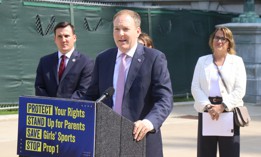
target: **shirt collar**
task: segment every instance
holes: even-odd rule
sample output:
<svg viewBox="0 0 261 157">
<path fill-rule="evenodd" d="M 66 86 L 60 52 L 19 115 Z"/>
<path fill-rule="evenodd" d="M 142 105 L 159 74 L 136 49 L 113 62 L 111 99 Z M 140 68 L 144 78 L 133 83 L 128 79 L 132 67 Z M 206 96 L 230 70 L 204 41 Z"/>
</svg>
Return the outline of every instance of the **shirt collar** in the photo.
<svg viewBox="0 0 261 157">
<path fill-rule="evenodd" d="M 136 43 L 130 50 L 126 52 L 126 54 L 127 56 L 132 58 L 134 55 L 137 48 L 138 43 Z M 120 51 L 120 49 L 118 49 L 117 58 L 120 57 L 120 56 L 123 52 Z"/>
<path fill-rule="evenodd" d="M 65 54 L 66 58 L 70 58 L 72 54 L 75 49 L 76 48 L 72 48 L 70 51 Z M 61 58 L 62 54 L 63 55 L 58 49 L 58 58 Z"/>
</svg>

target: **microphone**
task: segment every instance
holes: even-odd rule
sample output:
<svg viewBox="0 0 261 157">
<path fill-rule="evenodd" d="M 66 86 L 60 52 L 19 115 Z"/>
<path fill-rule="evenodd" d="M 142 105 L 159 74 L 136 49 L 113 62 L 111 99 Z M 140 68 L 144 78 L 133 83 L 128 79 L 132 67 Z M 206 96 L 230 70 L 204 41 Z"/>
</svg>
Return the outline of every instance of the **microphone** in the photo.
<svg viewBox="0 0 261 157">
<path fill-rule="evenodd" d="M 100 98 L 96 100 L 96 103 L 98 103 L 104 100 L 109 97 L 110 97 L 114 94 L 114 90 L 115 91 L 113 87 L 109 87 L 109 88 L 105 90 L 103 94 Z"/>
</svg>

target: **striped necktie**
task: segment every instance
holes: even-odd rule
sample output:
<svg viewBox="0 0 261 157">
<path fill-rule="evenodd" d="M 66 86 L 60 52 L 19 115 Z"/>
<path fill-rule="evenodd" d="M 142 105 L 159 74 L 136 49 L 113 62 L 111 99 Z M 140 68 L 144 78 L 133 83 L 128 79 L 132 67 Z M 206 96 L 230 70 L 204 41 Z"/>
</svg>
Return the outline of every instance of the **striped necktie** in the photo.
<svg viewBox="0 0 261 157">
<path fill-rule="evenodd" d="M 61 80 L 63 73 L 65 69 L 65 62 L 66 56 L 64 55 L 61 56 L 61 61 L 59 67 L 58 75 L 59 77 L 59 82 Z"/>
</svg>

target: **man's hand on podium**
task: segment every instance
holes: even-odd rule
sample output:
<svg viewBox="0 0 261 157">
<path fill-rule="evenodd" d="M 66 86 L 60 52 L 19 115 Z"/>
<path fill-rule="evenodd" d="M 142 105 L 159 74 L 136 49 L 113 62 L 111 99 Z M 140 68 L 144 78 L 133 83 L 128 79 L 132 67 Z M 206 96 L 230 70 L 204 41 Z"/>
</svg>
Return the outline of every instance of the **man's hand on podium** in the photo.
<svg viewBox="0 0 261 157">
<path fill-rule="evenodd" d="M 143 120 L 139 120 L 135 122 L 134 123 L 133 136 L 134 134 L 134 140 L 139 141 L 143 139 L 147 133 L 153 130 L 153 126 L 151 122 L 149 120 L 145 119 Z"/>
</svg>

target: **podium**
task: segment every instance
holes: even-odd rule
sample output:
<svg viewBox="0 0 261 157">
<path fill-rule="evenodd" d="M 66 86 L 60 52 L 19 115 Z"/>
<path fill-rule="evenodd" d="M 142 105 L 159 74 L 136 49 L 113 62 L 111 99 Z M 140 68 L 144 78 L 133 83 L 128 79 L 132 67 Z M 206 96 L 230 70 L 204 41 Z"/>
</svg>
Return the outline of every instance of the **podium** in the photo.
<svg viewBox="0 0 261 157">
<path fill-rule="evenodd" d="M 134 141 L 132 133 L 134 123 L 116 113 L 110 108 L 102 102 L 98 103 L 90 101 L 86 101 L 69 99 L 62 99 L 46 97 L 23 96 L 19 98 L 18 140 L 17 141 L 17 154 L 21 156 L 40 157 L 131 157 L 145 157 L 146 153 L 145 149 L 146 145 L 145 139 L 138 142 Z"/>
</svg>

